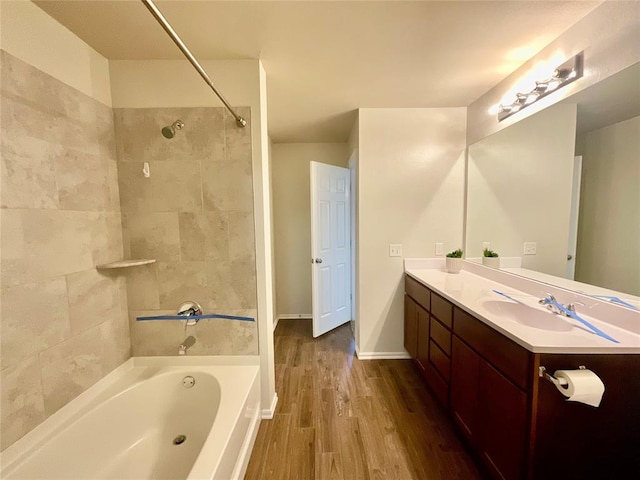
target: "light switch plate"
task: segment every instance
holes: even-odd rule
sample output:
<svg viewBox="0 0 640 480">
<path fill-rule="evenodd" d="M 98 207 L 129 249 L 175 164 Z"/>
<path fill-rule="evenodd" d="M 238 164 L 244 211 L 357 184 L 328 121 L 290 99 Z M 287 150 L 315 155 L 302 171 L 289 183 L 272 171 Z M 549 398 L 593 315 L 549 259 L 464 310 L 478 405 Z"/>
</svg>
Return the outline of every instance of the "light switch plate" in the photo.
<svg viewBox="0 0 640 480">
<path fill-rule="evenodd" d="M 435 255 L 438 256 L 443 256 L 444 254 L 444 250 L 443 243 L 435 243 Z"/>
<path fill-rule="evenodd" d="M 523 253 L 525 255 L 536 255 L 537 251 L 537 246 L 536 242 L 524 242 Z"/>
<path fill-rule="evenodd" d="M 402 255 L 402 244 L 389 244 L 389 256 L 392 257 L 401 257 Z"/>
</svg>

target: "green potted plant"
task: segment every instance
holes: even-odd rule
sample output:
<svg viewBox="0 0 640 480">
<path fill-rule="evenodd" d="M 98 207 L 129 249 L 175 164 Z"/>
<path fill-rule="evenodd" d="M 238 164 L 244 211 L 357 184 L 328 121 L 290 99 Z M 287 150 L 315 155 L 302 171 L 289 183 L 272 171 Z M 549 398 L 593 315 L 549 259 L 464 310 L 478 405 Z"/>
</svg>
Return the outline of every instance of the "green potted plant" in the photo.
<svg viewBox="0 0 640 480">
<path fill-rule="evenodd" d="M 462 261 L 463 251 L 460 249 L 458 249 L 446 254 L 446 268 L 447 272 L 452 273 L 459 273 L 462 268 Z"/>
<path fill-rule="evenodd" d="M 500 261 L 498 253 L 488 248 L 484 248 L 482 261 L 483 265 L 494 268 L 500 268 Z"/>
</svg>

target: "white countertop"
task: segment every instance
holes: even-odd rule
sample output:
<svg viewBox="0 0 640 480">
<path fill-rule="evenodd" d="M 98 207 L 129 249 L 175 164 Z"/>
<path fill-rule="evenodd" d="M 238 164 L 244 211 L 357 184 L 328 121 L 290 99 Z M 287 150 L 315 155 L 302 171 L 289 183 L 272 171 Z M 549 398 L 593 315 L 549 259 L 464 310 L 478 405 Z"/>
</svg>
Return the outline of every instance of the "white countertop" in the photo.
<svg viewBox="0 0 640 480">
<path fill-rule="evenodd" d="M 464 270 L 457 274 L 450 274 L 439 268 L 413 268 L 407 265 L 405 272 L 426 286 L 528 350 L 535 353 L 612 353 L 616 354 L 631 353 L 640 354 L 640 322 L 637 330 L 631 331 L 587 315 L 580 311 L 580 306 L 576 307 L 578 315 L 620 342 L 616 344 L 593 333 L 574 319 L 551 313 L 537 303 L 538 298 L 531 294 L 507 285 Z M 493 292 L 493 289 L 505 293 L 526 304 L 520 305 Z"/>
</svg>

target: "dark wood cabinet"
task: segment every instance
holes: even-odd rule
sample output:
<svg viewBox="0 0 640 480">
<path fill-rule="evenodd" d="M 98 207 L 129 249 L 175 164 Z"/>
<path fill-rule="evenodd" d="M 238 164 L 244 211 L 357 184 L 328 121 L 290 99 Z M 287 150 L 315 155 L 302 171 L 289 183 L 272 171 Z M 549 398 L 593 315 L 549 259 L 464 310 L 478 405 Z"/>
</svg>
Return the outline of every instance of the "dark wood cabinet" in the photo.
<svg viewBox="0 0 640 480">
<path fill-rule="evenodd" d="M 452 305 L 412 278 L 407 276 L 405 280 L 405 347 L 415 362 L 427 383 L 443 407 L 448 408 L 449 390 L 450 364 Z M 415 354 L 410 351 L 415 345 Z"/>
<path fill-rule="evenodd" d="M 455 422 L 471 445 L 475 446 L 478 433 L 478 418 L 480 414 L 478 400 L 480 364 L 481 359 L 474 351 L 458 338 L 454 336 L 452 344 L 451 406 L 450 411 Z"/>
<path fill-rule="evenodd" d="M 405 347 L 415 360 L 434 396 L 448 409 L 453 422 L 474 451 L 490 477 L 502 480 L 594 480 L 635 478 L 640 470 L 640 456 L 637 452 L 640 436 L 640 358 L 639 354 L 553 354 L 533 353 L 413 279 L 407 276 L 405 286 Z M 560 369 L 576 369 L 583 365 L 598 374 L 605 385 L 605 393 L 599 408 L 576 402 L 568 402 L 553 384 L 538 376 L 538 367 L 545 366 L 550 373 Z"/>
<path fill-rule="evenodd" d="M 479 365 L 478 409 L 479 413 L 477 427 L 478 431 L 477 440 L 477 447 L 487 466 L 492 472 L 495 478 L 518 480 L 524 478 L 524 460 L 526 448 L 525 443 L 527 431 L 527 394 L 505 377 L 487 362 L 481 359 Z"/>
<path fill-rule="evenodd" d="M 405 295 L 404 302 L 404 347 L 412 358 L 417 358 L 418 327 L 417 304 L 413 299 L 407 295 Z"/>
<path fill-rule="evenodd" d="M 415 358 L 421 371 L 424 372 L 427 367 L 429 356 L 429 312 L 420 306 L 418 304 L 417 309 L 418 336 L 417 347 L 417 354 Z"/>
</svg>

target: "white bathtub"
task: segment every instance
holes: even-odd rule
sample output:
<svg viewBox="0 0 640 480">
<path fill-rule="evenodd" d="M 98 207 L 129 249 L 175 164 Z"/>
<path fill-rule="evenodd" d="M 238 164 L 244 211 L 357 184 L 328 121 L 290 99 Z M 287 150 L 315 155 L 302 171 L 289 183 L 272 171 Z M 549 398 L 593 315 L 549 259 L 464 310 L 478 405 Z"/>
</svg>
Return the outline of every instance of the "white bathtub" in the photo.
<svg viewBox="0 0 640 480">
<path fill-rule="evenodd" d="M 157 357 L 131 359 L 51 417 L 23 438 L 7 449 L 1 455 L 1 479 L 39 479 L 179 480 L 205 479 L 227 480 L 243 477 L 260 420 L 260 385 L 257 365 L 212 365 L 216 357 Z M 186 438 L 179 444 L 179 436 Z"/>
</svg>

